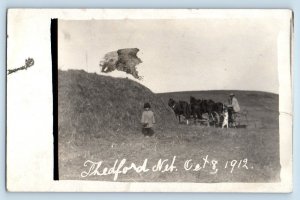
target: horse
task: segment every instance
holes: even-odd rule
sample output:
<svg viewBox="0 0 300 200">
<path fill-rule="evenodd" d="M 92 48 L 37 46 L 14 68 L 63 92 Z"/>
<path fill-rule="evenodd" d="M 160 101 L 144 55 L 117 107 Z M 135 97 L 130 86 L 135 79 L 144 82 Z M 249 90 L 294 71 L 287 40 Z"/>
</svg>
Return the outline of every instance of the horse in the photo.
<svg viewBox="0 0 300 200">
<path fill-rule="evenodd" d="M 218 102 L 214 104 L 213 107 L 213 111 L 219 114 L 223 113 L 224 107 L 226 105 L 222 104 L 224 103 Z"/>
<path fill-rule="evenodd" d="M 175 114 L 176 118 L 178 118 L 180 124 L 181 120 L 180 116 L 182 115 L 186 119 L 186 123 L 189 124 L 189 120 L 191 115 L 191 110 L 190 106 L 186 101 L 182 101 L 176 102 L 174 99 L 170 98 L 168 102 L 168 105 L 171 107 Z"/>
<path fill-rule="evenodd" d="M 209 116 L 211 116 L 213 111 L 214 111 L 214 107 L 215 103 L 214 101 L 209 99 L 210 100 L 206 100 L 202 99 L 201 102 L 201 108 L 203 112 L 204 113 L 208 113 Z"/>
<path fill-rule="evenodd" d="M 208 113 L 209 118 L 217 124 L 219 124 L 220 120 L 220 116 L 223 112 L 223 103 L 218 102 L 216 103 L 212 100 L 211 99 L 207 100 L 203 99 L 202 100 L 198 99 L 192 96 L 190 96 L 190 101 L 192 113 L 192 117 L 193 116 L 195 121 L 198 119 L 202 119 L 202 114 Z"/>
<path fill-rule="evenodd" d="M 201 104 L 201 100 L 194 98 L 196 97 L 190 96 L 190 100 L 191 112 L 192 117 L 193 115 L 194 120 L 198 119 L 202 119 L 203 110 Z"/>
</svg>

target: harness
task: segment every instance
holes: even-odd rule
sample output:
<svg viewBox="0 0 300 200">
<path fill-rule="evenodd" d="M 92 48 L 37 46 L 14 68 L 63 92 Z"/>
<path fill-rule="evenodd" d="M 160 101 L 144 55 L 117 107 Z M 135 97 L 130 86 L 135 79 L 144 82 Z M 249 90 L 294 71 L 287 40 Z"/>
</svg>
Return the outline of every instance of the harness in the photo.
<svg viewBox="0 0 300 200">
<path fill-rule="evenodd" d="M 174 105 L 172 107 L 174 110 L 176 106 L 176 103 L 174 103 Z"/>
</svg>

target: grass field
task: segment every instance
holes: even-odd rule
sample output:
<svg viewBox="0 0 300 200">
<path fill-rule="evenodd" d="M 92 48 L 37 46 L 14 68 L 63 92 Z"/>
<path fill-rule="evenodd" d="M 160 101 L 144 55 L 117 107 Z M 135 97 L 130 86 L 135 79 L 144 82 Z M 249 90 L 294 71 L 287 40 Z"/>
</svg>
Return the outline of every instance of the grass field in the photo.
<svg viewBox="0 0 300 200">
<path fill-rule="evenodd" d="M 142 165 L 147 158 L 146 168 L 150 170 L 138 173 L 134 170 L 130 170 L 125 174 L 120 174 L 115 181 L 169 182 L 275 182 L 280 180 L 278 103 L 278 95 L 269 93 L 250 91 L 234 91 L 243 110 L 248 112 L 248 121 L 247 128 L 229 129 L 223 129 L 192 124 L 188 125 L 177 123 L 174 113 L 167 106 L 168 99 L 173 98 L 177 100 L 188 100 L 191 95 L 200 98 L 210 99 L 226 103 L 229 91 L 203 91 L 154 94 L 148 89 L 130 80 L 105 77 L 80 71 L 59 71 L 59 169 L 60 179 L 71 180 L 87 180 L 114 181 L 114 175 L 94 175 L 82 177 L 82 172 L 90 170 L 84 163 L 88 160 L 95 162 L 103 161 L 99 171 L 107 167 L 112 168 L 117 160 L 127 159 L 125 165 L 129 166 L 133 163 L 138 166 Z M 145 101 L 149 101 L 152 105 L 157 119 L 154 136 L 149 138 L 143 137 L 139 123 L 142 110 L 142 106 Z M 161 158 L 163 162 L 161 170 L 153 169 Z M 170 168 L 163 172 L 167 164 Z M 176 167 L 171 170 L 170 166 Z"/>
</svg>

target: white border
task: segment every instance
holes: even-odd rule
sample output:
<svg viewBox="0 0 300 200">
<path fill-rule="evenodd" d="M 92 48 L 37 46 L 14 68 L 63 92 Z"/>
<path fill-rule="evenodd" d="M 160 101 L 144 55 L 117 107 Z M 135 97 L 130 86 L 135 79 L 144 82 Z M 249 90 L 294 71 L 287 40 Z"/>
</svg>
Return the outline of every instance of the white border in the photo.
<svg viewBox="0 0 300 200">
<path fill-rule="evenodd" d="M 126 9 L 93 9 L 89 10 L 45 9 L 10 9 L 8 13 L 7 68 L 11 68 L 22 65 L 25 57 L 31 56 L 35 58 L 35 67 L 25 73 L 17 73 L 7 79 L 7 190 L 12 191 L 52 191 L 93 192 L 189 192 L 292 192 L 292 184 L 292 90 L 290 69 L 291 63 L 290 21 L 293 13 L 289 10 L 256 10 L 216 10 L 178 9 L 174 10 L 162 9 L 156 10 L 150 9 L 146 10 Z M 53 181 L 53 148 L 52 125 L 52 77 L 50 31 L 50 18 L 79 20 L 96 19 L 193 19 L 241 18 L 255 18 L 259 19 L 267 17 L 278 19 L 279 23 L 283 24 L 282 30 L 278 37 L 278 64 L 280 88 L 279 86 L 280 135 L 281 183 L 276 183 L 157 183 L 124 183 L 89 181 Z"/>
</svg>

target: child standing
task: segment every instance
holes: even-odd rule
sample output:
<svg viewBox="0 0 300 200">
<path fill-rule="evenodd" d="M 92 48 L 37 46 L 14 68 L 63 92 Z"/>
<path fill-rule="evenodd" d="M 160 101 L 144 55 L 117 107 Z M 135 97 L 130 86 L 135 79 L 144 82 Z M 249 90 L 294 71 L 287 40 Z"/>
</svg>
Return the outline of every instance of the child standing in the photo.
<svg viewBox="0 0 300 200">
<path fill-rule="evenodd" d="M 151 136 L 155 133 L 154 132 L 152 128 L 155 123 L 154 113 L 150 110 L 151 107 L 149 103 L 145 103 L 144 106 L 144 110 L 142 114 L 141 122 L 143 127 L 142 128 L 142 133 L 147 137 Z"/>
</svg>

